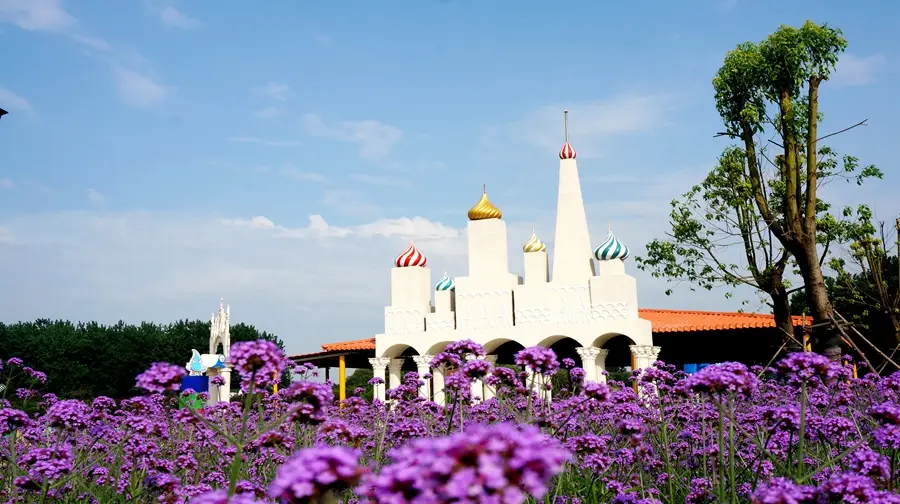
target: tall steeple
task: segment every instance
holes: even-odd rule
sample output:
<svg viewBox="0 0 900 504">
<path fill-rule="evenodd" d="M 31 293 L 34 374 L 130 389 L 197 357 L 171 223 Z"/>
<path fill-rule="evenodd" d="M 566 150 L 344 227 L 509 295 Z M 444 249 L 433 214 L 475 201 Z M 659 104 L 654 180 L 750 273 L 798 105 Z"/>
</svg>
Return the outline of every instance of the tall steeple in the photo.
<svg viewBox="0 0 900 504">
<path fill-rule="evenodd" d="M 557 216 L 555 234 L 552 275 L 551 282 L 564 285 L 585 284 L 594 274 L 591 245 L 574 149 L 569 142 L 568 133 L 568 111 L 564 111 L 565 131 L 565 142 L 559 153 L 560 162 L 559 175 Z"/>
</svg>

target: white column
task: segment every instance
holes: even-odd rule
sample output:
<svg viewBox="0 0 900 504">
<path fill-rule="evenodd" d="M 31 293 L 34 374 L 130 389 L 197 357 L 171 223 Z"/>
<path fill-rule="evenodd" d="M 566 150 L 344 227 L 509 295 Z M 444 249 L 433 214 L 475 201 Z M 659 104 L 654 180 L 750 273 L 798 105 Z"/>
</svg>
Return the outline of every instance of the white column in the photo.
<svg viewBox="0 0 900 504">
<path fill-rule="evenodd" d="M 660 353 L 661 347 L 649 345 L 631 345 L 629 347 L 634 358 L 635 364 L 635 369 L 645 369 L 651 366 L 656 362 L 658 354 Z"/>
<path fill-rule="evenodd" d="M 429 365 L 434 356 L 428 355 L 422 355 L 420 356 L 414 356 L 413 359 L 417 367 L 417 371 L 420 379 L 425 383 L 419 388 L 420 395 L 426 399 L 431 399 L 430 388 L 430 380 L 425 378 L 425 375 L 429 373 L 430 371 Z"/>
<path fill-rule="evenodd" d="M 432 369 L 432 375 L 433 401 L 441 406 L 445 403 L 444 384 L 444 366 L 442 365 Z"/>
<path fill-rule="evenodd" d="M 607 383 L 607 377 L 605 373 L 607 369 L 606 366 L 606 361 L 609 351 L 605 349 L 599 349 L 599 352 L 595 360 L 597 368 L 596 372 L 597 376 L 597 383 Z"/>
<path fill-rule="evenodd" d="M 599 382 L 598 371 L 597 358 L 601 351 L 601 349 L 596 347 L 580 347 L 576 349 L 582 363 L 582 367 L 585 372 L 585 381 Z"/>
<path fill-rule="evenodd" d="M 391 359 L 386 358 L 371 358 L 367 359 L 373 368 L 373 377 L 379 378 L 383 381 L 385 377 L 385 371 Z M 373 393 L 374 398 L 384 403 L 385 399 L 385 384 L 383 383 L 373 385 Z"/>
<path fill-rule="evenodd" d="M 397 358 L 390 359 L 389 370 L 389 381 L 390 389 L 398 388 L 401 384 L 402 378 L 402 366 L 406 358 L 399 357 Z"/>
<path fill-rule="evenodd" d="M 483 401 L 484 397 L 484 385 L 482 379 L 473 379 L 471 383 L 471 393 L 473 401 L 475 397 L 480 397 Z M 473 354 L 466 354 L 466 360 L 471 361 L 483 358 L 479 357 Z"/>
<path fill-rule="evenodd" d="M 224 366 L 221 370 L 224 382 L 220 390 L 220 394 L 219 401 L 229 403 L 231 398 L 231 377 L 232 365 L 229 363 Z"/>
<path fill-rule="evenodd" d="M 212 384 L 212 380 L 219 374 L 217 369 L 212 368 L 208 369 L 206 374 L 209 381 L 207 405 L 210 406 L 214 406 L 219 400 L 220 386 Z"/>
<path fill-rule="evenodd" d="M 485 401 L 495 397 L 495 392 L 494 388 L 486 384 L 483 384 L 484 398 Z M 495 365 L 498 357 L 497 355 L 487 355 L 483 358 L 492 364 L 492 366 Z"/>
</svg>

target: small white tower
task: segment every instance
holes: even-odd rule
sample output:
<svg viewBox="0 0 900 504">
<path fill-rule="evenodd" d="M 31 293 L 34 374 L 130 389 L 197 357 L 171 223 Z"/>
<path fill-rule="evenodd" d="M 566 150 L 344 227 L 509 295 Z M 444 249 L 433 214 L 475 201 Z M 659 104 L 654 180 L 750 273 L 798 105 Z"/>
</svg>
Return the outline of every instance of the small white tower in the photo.
<svg viewBox="0 0 900 504">
<path fill-rule="evenodd" d="M 576 153 L 568 140 L 568 111 L 564 111 L 565 125 L 565 142 L 559 153 L 560 162 L 559 175 L 557 216 L 555 233 L 552 282 L 556 284 L 569 285 L 585 284 L 595 274 L 591 258 L 591 244 L 576 160 Z"/>
<path fill-rule="evenodd" d="M 385 309 L 385 333 L 399 332 L 403 333 L 425 330 L 425 315 L 431 312 L 431 282 L 430 270 L 427 266 L 427 259 L 410 240 L 406 249 L 394 259 L 394 267 L 391 271 L 391 305 Z"/>
<path fill-rule="evenodd" d="M 485 186 L 481 198 L 468 212 L 468 221 L 467 228 L 469 271 L 465 280 L 457 279 L 460 287 L 467 291 L 473 290 L 480 291 L 502 288 L 510 288 L 518 283 L 518 278 L 509 273 L 507 232 L 505 223 L 502 219 L 502 212 L 488 198 Z"/>
<path fill-rule="evenodd" d="M 592 300 L 604 302 L 609 306 L 613 306 L 624 317 L 638 317 L 638 305 L 636 279 L 625 272 L 624 261 L 629 255 L 629 249 L 615 237 L 610 227 L 607 237 L 599 246 L 594 249 L 593 255 L 598 261 L 598 275 L 590 279 L 590 285 Z M 609 293 L 617 293 L 615 301 L 608 299 Z"/>
<path fill-rule="evenodd" d="M 455 281 L 445 272 L 435 285 L 435 301 L 434 303 L 435 313 L 450 313 L 455 311 Z"/>
<path fill-rule="evenodd" d="M 523 244 L 525 277 L 524 281 L 525 285 L 540 284 L 545 284 L 549 282 L 548 262 L 548 258 L 545 244 L 537 237 L 536 232 L 533 227 L 532 236 Z"/>
</svg>

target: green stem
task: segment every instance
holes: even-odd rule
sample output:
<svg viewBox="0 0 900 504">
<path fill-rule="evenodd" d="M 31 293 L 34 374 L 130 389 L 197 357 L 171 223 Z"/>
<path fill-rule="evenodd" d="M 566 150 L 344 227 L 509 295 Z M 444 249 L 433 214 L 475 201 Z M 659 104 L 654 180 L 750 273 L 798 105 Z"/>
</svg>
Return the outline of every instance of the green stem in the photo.
<svg viewBox="0 0 900 504">
<path fill-rule="evenodd" d="M 734 416 L 734 398 L 732 393 L 729 396 L 728 408 L 729 422 L 729 482 L 731 490 L 731 502 L 738 502 L 737 497 L 737 493 L 735 473 L 735 446 L 734 425 L 735 421 Z"/>
<path fill-rule="evenodd" d="M 719 412 L 718 435 L 718 463 L 719 493 L 721 501 L 724 502 L 725 488 L 725 471 L 724 448 L 725 440 L 724 417 L 724 407 L 721 401 L 721 396 L 717 404 Z"/>
<path fill-rule="evenodd" d="M 805 379 L 801 385 L 799 432 L 798 449 L 798 468 L 801 475 L 804 471 L 805 431 L 807 392 L 807 385 Z"/>
</svg>

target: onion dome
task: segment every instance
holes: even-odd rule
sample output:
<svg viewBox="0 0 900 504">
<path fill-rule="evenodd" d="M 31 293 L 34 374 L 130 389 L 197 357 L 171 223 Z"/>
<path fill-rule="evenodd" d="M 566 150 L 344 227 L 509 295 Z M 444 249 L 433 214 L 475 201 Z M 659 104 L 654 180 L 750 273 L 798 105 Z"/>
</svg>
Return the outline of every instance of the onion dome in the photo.
<svg viewBox="0 0 900 504">
<path fill-rule="evenodd" d="M 574 149 L 567 140 L 562 147 L 559 153 L 559 157 L 561 160 L 568 159 L 576 159 L 576 153 Z"/>
<path fill-rule="evenodd" d="M 408 246 L 395 260 L 394 263 L 396 267 L 413 267 L 417 266 L 421 267 L 425 267 L 427 263 L 427 259 L 415 246 L 411 240 Z"/>
<path fill-rule="evenodd" d="M 486 187 L 481 198 L 468 212 L 468 219 L 473 221 L 477 220 L 494 219 L 499 219 L 503 216 L 501 210 L 491 203 L 486 193 Z"/>
<path fill-rule="evenodd" d="M 455 291 L 455 283 L 453 279 L 448 276 L 445 271 L 443 275 L 435 285 L 435 291 Z"/>
<path fill-rule="evenodd" d="M 536 233 L 533 228 L 533 232 L 530 238 L 524 243 L 523 248 L 523 252 L 527 253 L 545 251 L 546 247 L 544 243 L 537 237 Z"/>
<path fill-rule="evenodd" d="M 628 247 L 621 243 L 610 230 L 605 241 L 598 246 L 594 251 L 594 257 L 600 261 L 604 261 L 616 259 L 624 260 L 628 257 L 629 253 Z"/>
</svg>

